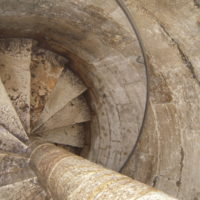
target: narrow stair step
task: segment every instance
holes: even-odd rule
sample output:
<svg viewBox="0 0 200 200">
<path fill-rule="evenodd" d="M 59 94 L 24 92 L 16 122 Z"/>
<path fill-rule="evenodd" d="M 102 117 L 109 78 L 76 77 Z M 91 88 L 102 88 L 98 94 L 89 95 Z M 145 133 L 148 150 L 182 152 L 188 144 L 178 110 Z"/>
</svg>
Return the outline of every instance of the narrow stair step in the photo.
<svg viewBox="0 0 200 200">
<path fill-rule="evenodd" d="M 12 173 L 10 172 L 14 171 L 19 168 L 25 168 L 29 166 L 29 159 L 22 156 L 12 154 L 8 154 L 4 152 L 3 154 L 1 151 L 0 156 L 0 174 Z"/>
<path fill-rule="evenodd" d="M 49 119 L 56 113 L 63 108 L 64 108 L 64 106 L 72 100 L 81 95 L 87 89 L 83 83 L 71 70 L 67 69 L 65 69 L 62 73 L 62 74 L 58 80 L 58 81 L 54 89 L 50 95 L 48 100 L 42 113 L 37 123 L 35 128 L 37 128 L 41 126 L 43 124 Z"/>
<path fill-rule="evenodd" d="M 21 181 L 22 182 L 17 182 L 13 184 L 5 185 L 7 186 L 0 187 L 0 199 L 3 200 L 46 200 L 50 199 L 47 195 L 47 194 L 40 185 L 36 177 L 34 177 Z"/>
<path fill-rule="evenodd" d="M 8 131 L 14 135 L 19 139 L 24 142 L 28 141 L 28 137 L 20 120 L 11 102 L 9 97 L 1 80 L 0 81 L 0 96 L 1 94 L 0 103 L 0 125 L 1 125 L 7 129 Z"/>
<path fill-rule="evenodd" d="M 53 90 L 63 70 L 65 65 L 67 65 L 68 61 L 68 60 L 54 53 L 44 49 L 39 48 L 37 45 L 34 45 L 32 51 L 31 75 L 31 127 L 34 127 L 35 124 L 42 112 L 50 94 Z"/>
<path fill-rule="evenodd" d="M 26 179 L 32 178 L 36 176 L 35 175 L 31 168 L 29 167 L 25 167 L 20 168 L 17 168 L 7 173 L 5 172 L 1 172 L 0 177 L 0 186 L 3 186 L 11 184 L 22 181 Z"/>
<path fill-rule="evenodd" d="M 32 40 L 24 39 L 0 39 L 0 75 L 3 83 L 9 96 L 16 111 L 26 131 L 30 133 L 30 72 L 31 54 Z"/>
<path fill-rule="evenodd" d="M 66 127 L 62 127 L 57 129 L 52 130 L 42 133 L 42 138 L 44 141 L 53 143 L 67 145 L 75 147 L 82 148 L 84 147 L 85 140 L 85 136 L 84 125 L 82 124 L 77 124 Z"/>
<path fill-rule="evenodd" d="M 72 125 L 79 123 L 90 121 L 90 111 L 85 99 L 83 96 L 79 96 L 79 97 L 73 100 L 66 105 L 63 109 L 59 111 L 53 116 L 45 123 L 38 129 L 34 132 L 37 133 L 45 132 L 47 131 L 62 127 L 64 127 Z"/>
<path fill-rule="evenodd" d="M 14 153 L 21 153 L 21 154 L 25 153 L 28 147 L 8 131 L 3 127 L 0 124 L 0 150 L 5 151 L 6 151 Z"/>
</svg>

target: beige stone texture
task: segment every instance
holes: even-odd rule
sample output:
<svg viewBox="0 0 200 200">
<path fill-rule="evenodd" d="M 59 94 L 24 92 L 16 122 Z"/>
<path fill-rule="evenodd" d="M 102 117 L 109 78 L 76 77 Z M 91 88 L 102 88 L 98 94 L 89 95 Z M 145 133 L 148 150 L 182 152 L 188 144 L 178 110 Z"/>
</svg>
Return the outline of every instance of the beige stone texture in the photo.
<svg viewBox="0 0 200 200">
<path fill-rule="evenodd" d="M 64 67 L 67 63 L 68 61 L 62 57 L 54 53 L 38 47 L 36 42 L 32 50 L 31 66 L 31 124 L 32 130 L 36 124 L 37 120 L 39 119 L 40 115 L 43 110 L 46 103 L 58 80 L 62 72 Z"/>
<path fill-rule="evenodd" d="M 39 133 L 63 127 L 72 125 L 78 123 L 86 122 L 90 121 L 90 111 L 86 102 L 85 98 L 82 96 L 81 96 L 77 98 L 68 103 L 68 104 L 64 106 L 64 108 L 59 111 L 54 115 L 45 123 L 34 132 Z"/>
<path fill-rule="evenodd" d="M 131 153 L 135 145 L 142 123 L 144 115 L 147 89 L 146 86 L 146 76 L 143 56 L 136 36 L 131 30 L 127 20 L 114 0 L 108 1 L 75 0 L 61 1 L 47 0 L 40 2 L 39 1 L 24 1 L 19 3 L 11 1 L 4 2 L 0 10 L 0 20 L 4 23 L 0 23 L 1 37 L 24 37 L 33 38 L 39 41 L 40 45 L 68 58 L 70 67 L 83 81 L 88 89 L 88 101 L 92 110 L 91 133 L 91 147 L 85 157 L 100 164 L 119 171 Z"/>
<path fill-rule="evenodd" d="M 0 199 L 5 200 L 45 200 L 49 199 L 46 193 L 40 186 L 38 182 L 37 178 L 31 178 L 23 181 L 8 185 L 4 186 L 0 188 Z"/>
<path fill-rule="evenodd" d="M 28 139 L 28 137 L 20 120 L 16 111 L 13 106 L 11 101 L 3 84 L 1 80 L 0 81 L 0 92 L 1 96 L 0 101 L 0 124 L 12 134 L 22 141 L 26 142 Z"/>
<path fill-rule="evenodd" d="M 58 128 L 59 129 L 54 129 L 46 132 L 42 132 L 41 135 L 42 140 L 58 144 L 68 145 L 80 148 L 83 148 L 85 144 L 85 129 L 84 124 L 76 124 L 70 126 Z"/>
<path fill-rule="evenodd" d="M 17 113 L 27 133 L 31 132 L 30 131 L 30 75 L 31 52 L 32 40 L 24 39 L 8 39 L 6 40 L 0 40 L 0 75 L 3 83 Z"/>
<path fill-rule="evenodd" d="M 70 70 L 66 68 L 62 73 L 58 80 L 56 85 L 54 89 L 51 93 L 45 105 L 43 112 L 42 112 L 37 124 L 34 128 L 40 127 L 43 124 L 55 114 L 59 111 L 64 108 L 65 105 L 83 93 L 86 89 L 86 88 L 81 80 Z"/>
<path fill-rule="evenodd" d="M 181 200 L 200 200 L 200 150 L 199 146 L 200 140 L 199 134 L 200 72 L 199 66 L 200 16 L 199 12 L 200 4 L 198 0 L 191 1 L 183 0 L 124 0 L 134 18 L 144 45 L 148 60 L 148 69 L 149 85 L 147 89 L 147 79 L 145 71 L 144 60 L 138 40 L 122 11 L 114 0 L 67 0 L 21 1 L 2 0 L 0 4 L 0 38 L 19 37 L 33 38 L 39 42 L 41 46 L 69 58 L 69 67 L 83 82 L 88 89 L 86 98 L 91 111 L 91 121 L 89 129 L 91 133 L 90 147 L 88 151 L 84 150 L 85 158 L 112 169 L 123 173 L 133 178 L 157 188 Z M 69 195 L 69 199 L 82 198 L 76 194 L 87 195 L 83 192 L 88 191 L 92 200 L 96 193 L 94 181 L 98 173 L 91 172 L 80 178 L 73 173 L 81 173 L 90 169 L 90 164 L 86 165 L 88 169 L 78 169 L 71 167 L 69 161 L 73 163 L 74 156 L 60 161 L 67 169 L 62 172 L 67 175 L 61 178 L 60 171 L 51 174 L 52 178 L 47 184 L 59 186 L 50 188 L 54 195 L 62 198 L 64 194 Z M 41 128 L 40 132 L 57 128 L 80 122 L 77 118 L 78 106 L 75 113 L 70 105 L 66 114 L 64 108 L 49 119 Z M 15 129 L 16 137 L 24 133 L 21 128 L 17 128 L 19 121 L 5 93 L 5 89 L 0 85 L 1 98 L 0 105 L 3 108 L 8 105 L 9 111 L 0 110 L 4 117 L 5 126 L 12 134 Z M 44 173 L 48 174 L 51 162 L 54 162 L 54 157 L 45 157 L 40 154 L 34 161 L 39 177 Z M 95 199 L 115 199 L 107 183 L 107 179 L 102 178 L 101 186 L 105 180 L 105 193 L 98 194 Z M 127 186 L 124 180 L 114 183 L 109 179 L 111 186 L 119 188 L 114 194 L 124 197 L 122 193 Z M 149 97 L 146 118 L 143 124 L 148 89 Z M 136 197 L 140 199 L 157 199 L 149 192 L 145 197 Z M 38 96 L 46 96 L 45 91 L 35 89 Z M 38 117 L 43 108 L 45 97 L 39 110 Z M 65 116 L 71 116 L 70 121 L 64 120 Z M 7 123 L 13 119 L 16 124 Z M 126 185 L 119 189 L 120 184 Z M 48 168 L 43 168 L 46 162 Z M 52 86 L 56 87 L 56 80 Z M 0 114 L 0 122 L 3 122 Z M 91 183 L 92 187 L 86 187 Z M 68 186 L 62 184 L 73 184 Z M 141 132 L 142 123 L 144 126 Z M 71 175 L 69 169 L 73 171 Z M 46 180 L 44 175 L 44 185 Z M 79 182 L 80 187 L 76 187 Z M 57 159 L 61 159 L 58 155 Z"/>
<path fill-rule="evenodd" d="M 1 162 L 0 169 L 0 173 L 1 175 L 5 173 L 9 173 L 16 170 L 18 168 L 23 168 L 28 167 L 29 163 L 29 159 L 21 155 L 15 154 L 10 154 L 9 152 L 3 153 L 5 152 L 0 152 L 0 164 Z"/>
<path fill-rule="evenodd" d="M 61 148 L 59 148 L 52 144 L 41 144 L 32 150 L 30 161 L 31 159 L 31 164 L 37 175 L 42 184 L 51 192 L 53 199 L 65 200 L 69 200 L 82 199 L 80 200 L 96 199 L 100 200 L 101 199 L 110 200 L 114 199 L 123 200 L 128 200 L 126 199 L 134 200 L 138 199 L 143 200 L 175 200 L 175 198 L 170 197 L 161 192 L 118 173 L 104 168 L 102 166 L 92 163 Z"/>
<path fill-rule="evenodd" d="M 25 153 L 28 147 L 29 146 L 27 146 L 22 142 L 6 130 L 6 129 L 1 126 L 0 127 L 0 150 L 2 151 L 14 153 Z"/>
<path fill-rule="evenodd" d="M 126 0 L 126 4 L 134 17 L 142 37 L 149 60 L 149 89 L 150 95 L 147 116 L 142 136 L 130 161 L 123 171 L 126 174 L 138 180 L 152 185 L 182 200 L 196 200 L 200 198 L 200 181 L 199 144 L 200 140 L 199 133 L 199 106 L 200 98 L 199 94 L 200 90 L 199 85 L 199 43 L 200 31 L 198 21 L 200 16 L 199 7 L 194 3 L 197 1 L 156 1 Z"/>
<path fill-rule="evenodd" d="M 17 168 L 14 170 L 7 173 L 2 173 L 0 177 L 0 187 L 12 184 L 23 181 L 24 180 L 35 177 L 35 175 L 31 168 L 29 167 L 26 167 L 22 168 Z"/>
</svg>

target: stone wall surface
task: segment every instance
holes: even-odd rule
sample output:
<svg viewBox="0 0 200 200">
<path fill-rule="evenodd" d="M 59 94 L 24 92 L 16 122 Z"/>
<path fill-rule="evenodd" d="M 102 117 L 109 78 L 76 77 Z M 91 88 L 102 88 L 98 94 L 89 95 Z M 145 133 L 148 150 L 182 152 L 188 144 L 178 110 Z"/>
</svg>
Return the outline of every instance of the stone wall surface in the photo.
<svg viewBox="0 0 200 200">
<path fill-rule="evenodd" d="M 69 63 L 72 70 L 80 76 L 88 88 L 89 103 L 93 114 L 91 124 L 91 147 L 86 157 L 93 161 L 115 170 L 119 171 L 130 154 L 136 142 L 142 123 L 144 115 L 146 99 L 146 76 L 142 53 L 137 39 L 136 35 L 131 32 L 127 20 L 119 8 L 114 0 L 109 2 L 107 7 L 107 0 L 103 5 L 101 0 L 66 0 L 68 1 L 56 0 L 31 1 L 19 0 L 15 1 L 9 0 L 2 0 L 0 10 L 0 37 L 24 37 L 33 38 L 39 41 L 42 46 L 69 58 Z"/>
<path fill-rule="evenodd" d="M 114 0 L 55 0 L 38 0 L 34 1 L 18 0 L 0 0 L 0 38 L 19 37 L 32 38 L 39 41 L 40 45 L 69 58 L 70 68 L 81 77 L 88 89 L 88 102 L 92 110 L 91 135 L 91 147 L 85 157 L 95 162 L 118 171 L 120 170 L 129 156 L 136 143 L 137 147 L 127 165 L 123 168 L 122 172 L 138 180 L 156 187 L 182 200 L 200 200 L 200 161 L 199 157 L 200 151 L 199 145 L 200 141 L 199 124 L 200 117 L 199 112 L 200 94 L 200 55 L 199 51 L 200 41 L 200 14 L 199 10 L 200 4 L 198 0 L 191 1 L 187 0 L 125 0 L 126 4 L 134 18 L 144 43 L 149 63 L 148 69 L 149 83 L 149 97 L 147 113 L 141 137 L 138 144 L 137 140 L 143 120 L 147 93 L 145 68 L 142 53 L 138 41 L 122 11 Z"/>
<path fill-rule="evenodd" d="M 150 96 L 148 104 L 148 111 L 144 129 L 136 150 L 131 158 L 129 162 L 123 170 L 123 173 L 133 177 L 138 180 L 152 185 L 182 200 L 196 200 L 200 199 L 200 161 L 199 157 L 200 153 L 199 142 L 200 144 L 199 123 L 200 117 L 199 113 L 200 109 L 200 95 L 199 73 L 200 59 L 200 27 L 199 23 L 200 15 L 198 1 L 156 1 L 125 0 L 125 1 L 136 21 L 144 43 L 149 62 L 148 70 L 149 76 L 149 88 Z"/>
</svg>

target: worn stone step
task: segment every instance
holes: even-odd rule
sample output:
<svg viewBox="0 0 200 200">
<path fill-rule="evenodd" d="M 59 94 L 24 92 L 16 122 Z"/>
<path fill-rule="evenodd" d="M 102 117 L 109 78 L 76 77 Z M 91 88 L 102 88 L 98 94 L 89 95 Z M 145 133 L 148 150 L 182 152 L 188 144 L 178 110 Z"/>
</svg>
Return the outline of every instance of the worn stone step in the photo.
<svg viewBox="0 0 200 200">
<path fill-rule="evenodd" d="M 0 92 L 1 96 L 0 101 L 0 124 L 4 127 L 11 133 L 19 139 L 24 142 L 28 141 L 28 137 L 20 120 L 12 104 L 4 86 L 1 80 L 0 81 Z"/>
<path fill-rule="evenodd" d="M 0 186 L 3 186 L 11 184 L 22 181 L 26 179 L 32 178 L 36 176 L 35 175 L 31 168 L 29 167 L 25 167 L 19 168 L 21 167 L 17 168 L 16 168 L 12 170 L 7 173 L 8 172 L 1 172 L 0 179 Z"/>
<path fill-rule="evenodd" d="M 41 135 L 43 140 L 47 142 L 49 142 L 59 144 L 67 145 L 75 147 L 82 148 L 84 147 L 85 139 L 85 135 L 84 124 L 75 124 L 75 125 L 64 127 L 63 127 L 45 132 Z"/>
<path fill-rule="evenodd" d="M 29 163 L 29 159 L 25 157 L 15 154 L 9 154 L 5 152 L 0 152 L 0 174 L 10 173 L 15 170 L 20 168 L 24 168 L 28 167 Z"/>
<path fill-rule="evenodd" d="M 35 130 L 43 124 L 56 113 L 63 108 L 64 108 L 65 105 L 80 95 L 87 89 L 83 83 L 71 70 L 67 69 L 65 69 L 59 79 L 54 89 L 50 95 L 48 100 L 42 113 L 36 125 Z"/>
<path fill-rule="evenodd" d="M 82 96 L 81 96 L 77 98 L 68 103 L 63 109 L 59 111 L 53 116 L 45 123 L 38 129 L 34 132 L 36 133 L 43 132 L 50 130 L 51 130 L 62 127 L 73 125 L 79 123 L 90 121 L 90 112 L 88 106 L 84 97 Z"/>
<path fill-rule="evenodd" d="M 42 112 L 47 101 L 49 96 L 53 90 L 55 86 L 57 81 L 61 74 L 65 65 L 67 65 L 68 61 L 67 59 L 47 50 L 39 48 L 36 44 L 34 44 L 32 50 L 31 74 L 31 127 L 34 127 L 35 124 Z"/>
<path fill-rule="evenodd" d="M 47 194 L 40 185 L 36 177 L 32 177 L 34 178 L 31 178 L 18 182 L 1 187 L 0 188 L 0 199 L 3 200 L 45 200 L 50 199 L 47 195 Z"/>
<path fill-rule="evenodd" d="M 11 152 L 14 153 L 21 153 L 21 154 L 25 153 L 28 147 L 22 142 L 8 131 L 0 125 L 0 150 L 5 151 Z"/>
<path fill-rule="evenodd" d="M 30 72 L 31 54 L 32 40 L 28 39 L 0 39 L 0 76 L 8 94 L 24 127 L 27 132 L 30 132 Z"/>
</svg>

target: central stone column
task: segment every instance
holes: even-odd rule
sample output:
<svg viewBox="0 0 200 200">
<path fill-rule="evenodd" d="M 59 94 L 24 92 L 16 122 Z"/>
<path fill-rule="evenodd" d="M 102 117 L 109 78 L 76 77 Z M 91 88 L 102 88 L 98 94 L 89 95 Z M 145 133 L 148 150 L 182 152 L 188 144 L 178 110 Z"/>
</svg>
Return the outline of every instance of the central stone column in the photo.
<svg viewBox="0 0 200 200">
<path fill-rule="evenodd" d="M 34 169 L 40 181 L 43 185 L 51 194 L 54 199 L 61 200 L 122 200 L 168 200 L 173 200 L 174 198 L 170 197 L 163 193 L 151 187 L 134 180 L 130 178 L 110 170 L 106 169 L 101 166 L 84 159 L 69 152 L 52 144 L 44 143 L 46 144 L 41 144 L 33 148 L 30 159 L 31 165 Z"/>
</svg>

